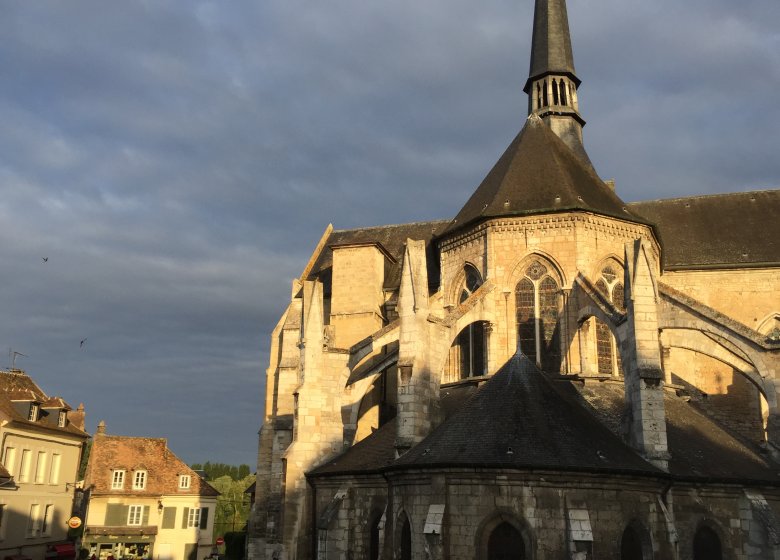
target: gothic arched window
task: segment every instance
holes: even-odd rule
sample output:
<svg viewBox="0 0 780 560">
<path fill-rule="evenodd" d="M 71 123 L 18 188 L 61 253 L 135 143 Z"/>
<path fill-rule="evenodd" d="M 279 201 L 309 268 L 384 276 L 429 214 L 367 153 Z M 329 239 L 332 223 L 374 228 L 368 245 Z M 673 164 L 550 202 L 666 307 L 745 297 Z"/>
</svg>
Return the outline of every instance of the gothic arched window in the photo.
<svg viewBox="0 0 780 560">
<path fill-rule="evenodd" d="M 562 78 L 559 83 L 560 89 L 560 93 L 561 105 L 567 105 L 567 97 L 566 88 L 567 84 L 566 83 Z"/>
<path fill-rule="evenodd" d="M 445 369 L 445 382 L 450 382 L 470 377 L 486 375 L 487 369 L 487 321 L 476 321 L 465 327 L 458 335 L 452 345 Z M 479 272 L 473 265 L 467 264 L 464 267 L 464 278 L 459 290 L 459 303 L 463 303 L 482 285 L 483 281 Z"/>
<path fill-rule="evenodd" d="M 535 260 L 524 270 L 524 276 L 516 286 L 516 317 L 518 332 L 518 344 L 521 351 L 543 369 L 556 372 L 560 364 L 559 337 L 558 327 L 560 300 L 560 288 L 557 281 L 549 273 L 548 267 L 539 260 Z"/>
<path fill-rule="evenodd" d="M 602 374 L 615 375 L 622 375 L 622 361 L 616 347 L 616 341 L 607 324 L 596 318 L 596 337 L 598 372 Z M 596 287 L 604 297 L 613 303 L 618 310 L 624 311 L 624 289 L 619 276 L 615 270 L 620 265 L 609 264 L 602 269 L 596 283 Z"/>
<path fill-rule="evenodd" d="M 400 536 L 400 560 L 412 560 L 412 547 L 411 526 L 408 517 L 404 514 Z"/>
</svg>

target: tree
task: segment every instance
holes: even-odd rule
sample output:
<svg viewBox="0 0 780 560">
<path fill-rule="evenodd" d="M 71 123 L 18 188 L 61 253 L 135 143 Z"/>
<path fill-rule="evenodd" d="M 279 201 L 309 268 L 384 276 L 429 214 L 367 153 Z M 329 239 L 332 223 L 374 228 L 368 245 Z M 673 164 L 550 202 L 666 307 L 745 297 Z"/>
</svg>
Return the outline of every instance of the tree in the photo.
<svg viewBox="0 0 780 560">
<path fill-rule="evenodd" d="M 248 517 L 250 507 L 249 496 L 243 492 L 255 481 L 255 475 L 249 475 L 239 480 L 233 480 L 229 473 L 208 482 L 222 494 L 217 499 L 217 507 L 215 517 L 214 538 L 224 535 L 229 532 L 238 532 L 244 530 Z"/>
</svg>

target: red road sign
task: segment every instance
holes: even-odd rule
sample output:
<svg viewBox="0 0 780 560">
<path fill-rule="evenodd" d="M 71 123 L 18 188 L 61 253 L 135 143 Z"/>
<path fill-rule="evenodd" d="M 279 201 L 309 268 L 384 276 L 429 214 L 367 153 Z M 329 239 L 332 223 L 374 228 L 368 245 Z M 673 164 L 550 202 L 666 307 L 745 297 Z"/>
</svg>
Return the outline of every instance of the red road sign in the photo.
<svg viewBox="0 0 780 560">
<path fill-rule="evenodd" d="M 218 537 L 216 540 L 216 544 L 219 545 L 224 545 L 224 538 L 222 537 Z"/>
</svg>

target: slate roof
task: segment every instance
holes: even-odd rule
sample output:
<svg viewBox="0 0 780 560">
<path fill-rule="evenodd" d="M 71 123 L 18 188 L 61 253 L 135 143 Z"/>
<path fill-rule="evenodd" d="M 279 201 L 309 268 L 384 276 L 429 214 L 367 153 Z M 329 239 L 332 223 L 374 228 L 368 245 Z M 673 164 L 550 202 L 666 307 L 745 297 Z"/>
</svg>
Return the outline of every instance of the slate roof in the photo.
<svg viewBox="0 0 780 560">
<path fill-rule="evenodd" d="M 736 483 L 780 484 L 780 467 L 758 448 L 740 440 L 680 397 L 666 392 L 667 435 L 671 458 L 667 474 L 645 460 L 623 441 L 621 433 L 625 408 L 624 386 L 618 383 L 583 384 L 549 379 L 526 358 L 516 356 L 478 388 L 468 382 L 442 387 L 442 403 L 447 419 L 420 443 L 398 459 L 394 459 L 395 422 L 390 422 L 339 456 L 310 472 L 308 476 L 363 474 L 410 468 L 502 468 L 628 474 L 684 480 L 702 480 Z"/>
<path fill-rule="evenodd" d="M 318 278 L 323 281 L 326 293 L 330 292 L 330 277 L 332 266 L 332 247 L 342 245 L 378 243 L 397 262 L 389 264 L 386 274 L 384 287 L 388 289 L 396 289 L 400 284 L 401 263 L 407 239 L 422 240 L 426 242 L 426 249 L 428 262 L 429 284 L 433 287 L 438 286 L 438 258 L 432 246 L 432 239 L 446 227 L 448 221 L 431 221 L 392 225 L 343 230 L 334 230 L 327 239 L 326 245 L 312 268 L 308 279 Z"/>
<path fill-rule="evenodd" d="M 622 472 L 642 474 L 661 474 L 659 470 L 644 460 L 582 407 L 570 405 L 525 356 L 514 356 L 492 378 L 485 382 L 466 404 L 420 443 L 395 462 L 393 467 L 485 467 L 527 469 L 545 469 L 586 472 Z"/>
<path fill-rule="evenodd" d="M 349 448 L 342 454 L 307 473 L 308 476 L 328 475 L 337 474 L 366 474 L 378 472 L 392 463 L 395 458 L 395 451 L 396 421 L 389 421 L 372 434 Z"/>
<path fill-rule="evenodd" d="M 523 128 L 447 228 L 446 234 L 481 220 L 509 216 L 518 216 L 577 210 L 589 211 L 630 221 L 641 222 L 645 221 L 629 212 L 624 202 L 598 176 L 590 165 L 578 156 L 536 115 L 531 114 Z"/>
<path fill-rule="evenodd" d="M 703 479 L 739 482 L 747 481 L 780 483 L 780 467 L 768 458 L 759 448 L 739 439 L 683 399 L 668 392 L 664 395 L 667 427 L 667 437 L 671 458 L 669 465 L 670 472 L 676 479 Z M 592 411 L 606 424 L 618 433 L 620 429 L 620 419 L 625 409 L 625 392 L 622 384 L 604 383 L 577 388 L 569 383 L 565 383 L 570 390 L 580 392 L 584 400 L 593 406 Z"/>
<path fill-rule="evenodd" d="M 656 229 L 663 247 L 664 269 L 730 266 L 746 267 L 769 264 L 780 265 L 780 190 L 759 191 L 699 196 L 631 203 L 627 205 L 631 212 L 656 225 Z"/>
<path fill-rule="evenodd" d="M 140 496 L 183 495 L 216 496 L 220 493 L 211 486 L 186 464 L 167 448 L 167 440 L 163 438 L 135 437 L 108 435 L 97 433 L 94 438 L 90 454 L 85 482 L 86 487 L 91 488 L 94 495 Z M 138 470 L 148 471 L 145 490 L 132 490 L 133 472 Z M 112 471 L 117 469 L 125 470 L 124 488 L 120 490 L 111 490 Z M 189 489 L 179 489 L 179 478 L 182 474 L 191 476 L 191 484 Z"/>
<path fill-rule="evenodd" d="M 0 417 L 13 421 L 21 425 L 35 426 L 73 435 L 86 439 L 90 436 L 83 429 L 84 414 L 82 406 L 76 412 L 60 397 L 50 397 L 39 387 L 35 381 L 22 370 L 14 370 L 6 371 L 0 370 Z M 24 408 L 20 403 L 25 404 L 35 402 L 41 405 L 38 419 L 33 422 L 28 420 L 27 411 L 30 407 Z M 64 427 L 58 426 L 59 409 L 66 410 L 68 421 Z M 49 412 L 52 408 L 56 412 Z"/>
<path fill-rule="evenodd" d="M 526 85 L 526 92 L 531 81 L 545 74 L 553 73 L 570 75 L 579 86 L 579 81 L 576 77 L 573 60 L 573 55 L 565 0 L 536 0 L 535 9 L 529 79 Z"/>
</svg>

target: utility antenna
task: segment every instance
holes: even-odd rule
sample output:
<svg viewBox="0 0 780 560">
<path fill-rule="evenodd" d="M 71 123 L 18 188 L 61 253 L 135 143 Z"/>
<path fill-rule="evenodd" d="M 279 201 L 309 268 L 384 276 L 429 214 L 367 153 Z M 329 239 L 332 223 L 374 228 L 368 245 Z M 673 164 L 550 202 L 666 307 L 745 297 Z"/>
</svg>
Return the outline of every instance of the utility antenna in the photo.
<svg viewBox="0 0 780 560">
<path fill-rule="evenodd" d="M 15 370 L 15 364 L 16 358 L 17 356 L 26 357 L 30 357 L 20 352 L 14 351 L 11 349 L 9 349 L 9 356 L 11 360 L 11 370 Z"/>
</svg>

